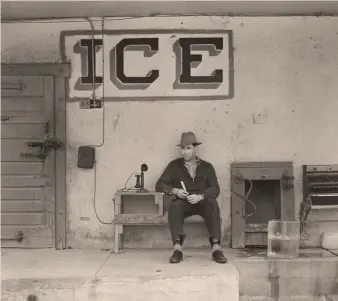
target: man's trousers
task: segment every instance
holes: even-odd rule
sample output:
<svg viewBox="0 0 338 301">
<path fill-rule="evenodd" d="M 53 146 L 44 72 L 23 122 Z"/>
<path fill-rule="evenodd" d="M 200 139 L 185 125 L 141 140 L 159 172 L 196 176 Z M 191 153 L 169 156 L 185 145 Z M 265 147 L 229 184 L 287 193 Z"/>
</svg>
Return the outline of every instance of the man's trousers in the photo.
<svg viewBox="0 0 338 301">
<path fill-rule="evenodd" d="M 169 207 L 168 218 L 169 225 L 172 239 L 174 244 L 180 241 L 180 237 L 185 234 L 183 234 L 183 229 L 184 219 L 190 216 L 195 215 L 199 215 L 203 218 L 209 233 L 209 238 L 211 243 L 216 242 L 220 243 L 221 237 L 221 227 L 220 210 L 216 198 L 207 198 L 196 204 L 191 204 L 186 200 L 179 199 L 173 200 Z"/>
</svg>

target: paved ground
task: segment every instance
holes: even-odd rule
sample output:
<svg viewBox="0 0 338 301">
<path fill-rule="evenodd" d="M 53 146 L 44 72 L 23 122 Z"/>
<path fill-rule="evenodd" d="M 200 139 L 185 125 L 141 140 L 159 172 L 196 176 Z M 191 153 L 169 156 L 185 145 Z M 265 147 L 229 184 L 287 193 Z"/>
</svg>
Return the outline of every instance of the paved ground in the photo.
<svg viewBox="0 0 338 301">
<path fill-rule="evenodd" d="M 79 301 L 94 300 L 101 301 L 125 298 L 132 300 L 173 300 L 177 301 L 186 299 L 193 300 L 219 300 L 220 295 L 225 300 L 237 301 L 241 292 L 241 300 L 277 300 L 276 295 L 282 301 L 284 291 L 290 286 L 298 293 L 307 292 L 312 295 L 331 292 L 338 278 L 338 257 L 330 252 L 318 249 L 302 250 L 299 258 L 293 261 L 280 261 L 274 264 L 266 259 L 266 252 L 262 250 L 251 251 L 227 249 L 225 253 L 229 261 L 227 265 L 220 265 L 212 262 L 210 249 L 185 250 L 185 259 L 181 264 L 172 265 L 167 262 L 173 250 L 122 250 L 121 254 L 112 254 L 108 251 L 92 250 L 24 250 L 2 249 L 1 255 L 2 283 L 2 301 L 27 301 L 27 297 L 31 292 L 38 296 L 38 301 Z M 292 279 L 291 283 L 281 281 L 286 277 Z M 306 296 L 302 300 L 311 301 L 320 299 L 311 299 Z M 279 283 L 270 280 L 278 277 Z M 312 290 L 316 283 L 316 291 Z M 297 284 L 298 279 L 303 279 Z"/>
<path fill-rule="evenodd" d="M 2 250 L 2 300 L 14 301 L 26 301 L 29 294 L 34 293 L 40 300 L 47 301 L 57 300 L 84 301 L 88 300 L 107 301 L 124 299 L 133 300 L 186 300 L 189 295 L 189 301 L 207 299 L 216 301 L 220 297 L 225 300 L 239 301 L 239 278 L 237 269 L 231 264 L 219 265 L 211 261 L 211 252 L 197 251 L 187 252 L 184 262 L 178 265 L 172 265 L 168 263 L 168 259 L 171 254 L 171 250 L 140 250 L 136 251 L 128 250 L 116 255 L 106 251 L 88 250 L 66 250 L 62 251 L 44 250 Z"/>
</svg>

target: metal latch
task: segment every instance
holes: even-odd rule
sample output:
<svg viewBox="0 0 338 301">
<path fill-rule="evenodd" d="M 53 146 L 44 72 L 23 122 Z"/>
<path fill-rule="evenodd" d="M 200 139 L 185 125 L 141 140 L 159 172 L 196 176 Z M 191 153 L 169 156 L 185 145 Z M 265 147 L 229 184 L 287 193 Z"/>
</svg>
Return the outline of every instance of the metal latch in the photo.
<svg viewBox="0 0 338 301">
<path fill-rule="evenodd" d="M 19 154 L 22 156 L 31 157 L 37 157 L 43 159 L 45 159 L 50 151 L 60 148 L 63 144 L 62 141 L 54 137 L 52 138 L 47 138 L 43 141 L 39 142 L 27 142 L 26 145 L 30 148 L 39 148 L 39 152 L 37 153 L 23 153 Z"/>
<path fill-rule="evenodd" d="M 20 230 L 18 230 L 18 232 L 16 236 L 16 239 L 20 244 L 23 240 L 24 236 L 22 231 Z"/>
</svg>

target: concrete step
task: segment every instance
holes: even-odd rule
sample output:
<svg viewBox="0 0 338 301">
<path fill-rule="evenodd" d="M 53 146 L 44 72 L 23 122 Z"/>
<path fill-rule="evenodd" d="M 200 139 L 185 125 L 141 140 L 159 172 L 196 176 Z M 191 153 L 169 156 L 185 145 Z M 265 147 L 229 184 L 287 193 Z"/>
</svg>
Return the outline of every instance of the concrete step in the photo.
<svg viewBox="0 0 338 301">
<path fill-rule="evenodd" d="M 185 257 L 182 263 L 175 265 L 168 263 L 168 256 L 172 251 L 162 252 L 149 250 L 141 252 L 126 252 L 116 255 L 112 254 L 104 262 L 96 260 L 97 266 L 94 272 L 90 271 L 83 275 L 91 274 L 89 278 L 79 276 L 78 272 L 72 269 L 79 269 L 78 262 L 87 257 L 81 257 L 73 258 L 72 253 L 67 251 L 61 262 L 61 255 L 56 262 L 48 253 L 34 255 L 32 251 L 27 257 L 27 265 L 21 263 L 16 272 L 8 268 L 15 267 L 15 262 L 9 265 L 10 254 L 6 255 L 7 261 L 5 268 L 5 277 L 2 283 L 2 301 L 27 301 L 30 294 L 35 296 L 28 301 L 104 301 L 118 300 L 139 301 L 187 301 L 197 301 L 204 300 L 213 301 L 224 300 L 239 301 L 239 278 L 237 269 L 230 263 L 221 265 L 211 261 L 210 252 Z M 20 256 L 15 255 L 12 259 L 17 261 Z M 86 266 L 87 262 L 83 260 L 82 265 Z M 49 258 L 49 261 L 42 259 L 43 254 L 45 259 Z M 29 265 L 33 261 L 34 265 Z M 64 276 L 68 274 L 68 279 Z"/>
<path fill-rule="evenodd" d="M 108 252 L 81 250 L 53 251 L 44 251 L 32 250 L 5 254 L 2 259 L 2 301 L 27 301 L 28 294 L 35 294 L 38 301 L 98 301 L 127 299 L 131 301 L 156 300 L 204 300 L 255 301 L 338 301 L 336 297 L 338 290 L 338 258 L 324 250 L 302 250 L 300 257 L 294 260 L 267 260 L 265 251 L 236 250 L 226 249 L 225 254 L 230 262 L 225 265 L 219 265 L 211 261 L 211 253 L 209 248 L 205 250 L 185 250 L 185 260 L 177 265 L 168 264 L 168 259 L 173 250 L 123 250 L 121 254 L 115 255 Z"/>
<path fill-rule="evenodd" d="M 328 296 L 295 296 L 289 297 L 291 296 L 285 297 L 276 298 L 266 297 L 260 297 L 244 296 L 240 296 L 240 301 L 331 301 L 329 298 L 328 300 Z M 332 300 L 334 301 L 336 301 L 337 300 Z"/>
<path fill-rule="evenodd" d="M 238 280 L 238 275 L 235 268 L 228 266 L 227 271 L 233 270 L 229 273 L 209 273 L 201 267 L 200 272 L 195 274 L 190 272 L 171 275 L 158 276 L 147 274 L 145 269 L 141 275 L 122 275 L 119 277 L 114 276 L 98 277 L 91 279 L 80 285 L 74 285 L 74 280 L 75 279 L 44 279 L 42 282 L 36 279 L 30 283 L 20 280 L 11 284 L 14 291 L 8 290 L 9 285 L 8 280 L 5 280 L 5 287 L 2 291 L 1 301 L 106 301 L 117 300 L 140 301 L 177 301 L 194 301 L 207 300 L 213 301 L 224 300 L 239 301 Z M 79 284 L 82 279 L 78 279 L 75 283 Z"/>
<path fill-rule="evenodd" d="M 258 256 L 245 259 L 236 259 L 232 262 L 239 271 L 240 281 L 240 295 L 261 298 L 265 297 L 274 299 L 283 298 L 290 298 L 294 296 L 322 296 L 338 292 L 338 257 L 332 256 L 326 251 L 319 250 L 320 256 L 316 256 L 315 252 L 308 251 L 299 258 L 294 260 L 271 260 Z"/>
<path fill-rule="evenodd" d="M 205 256 L 205 254 L 184 258 L 183 262 L 177 265 L 173 264 L 168 264 L 168 257 L 166 252 L 160 253 L 152 252 L 138 253 L 136 259 L 133 253 L 127 252 L 113 257 L 104 266 L 95 276 L 101 280 L 94 282 L 89 282 L 75 291 L 75 301 L 92 300 L 87 298 L 95 293 L 99 301 L 123 300 L 134 301 L 168 301 L 184 301 L 207 300 L 211 301 L 222 300 L 239 300 L 239 282 L 238 271 L 233 264 L 220 265 L 211 261 L 210 256 Z"/>
<path fill-rule="evenodd" d="M 84 298 L 83 301 L 100 301 L 106 299 L 102 299 L 102 292 L 96 290 L 92 287 L 91 291 L 84 296 L 84 291 L 78 292 L 77 290 L 76 294 L 74 290 L 68 289 L 42 289 L 34 292 L 24 291 L 8 293 L 3 293 L 1 300 L 4 301 L 71 301 L 82 301 L 77 298 Z M 338 295 L 314 296 L 300 296 L 284 297 L 276 298 L 257 296 L 241 296 L 239 297 L 239 301 L 338 301 Z M 162 295 L 160 297 L 161 299 L 155 301 L 162 300 Z M 115 299 L 107 299 L 110 300 L 117 300 Z M 152 300 L 150 299 L 144 299 L 147 300 Z M 177 300 L 175 299 L 169 299 L 172 300 Z"/>
</svg>

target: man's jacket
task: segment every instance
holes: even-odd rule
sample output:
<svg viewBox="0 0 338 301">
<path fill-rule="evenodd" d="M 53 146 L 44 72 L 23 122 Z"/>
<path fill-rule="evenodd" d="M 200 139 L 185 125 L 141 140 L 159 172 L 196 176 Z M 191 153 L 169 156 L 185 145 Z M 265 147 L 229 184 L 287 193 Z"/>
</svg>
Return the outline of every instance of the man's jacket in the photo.
<svg viewBox="0 0 338 301">
<path fill-rule="evenodd" d="M 183 181 L 189 194 L 204 194 L 204 199 L 211 198 L 217 198 L 220 193 L 219 185 L 215 171 L 211 163 L 200 159 L 196 169 L 196 175 L 194 180 L 190 175 L 186 167 L 185 167 L 183 158 L 179 158 L 174 160 L 170 162 L 159 179 L 156 184 L 156 191 L 164 193 L 170 195 L 172 189 L 174 188 L 183 189 L 181 185 L 181 181 Z"/>
</svg>

